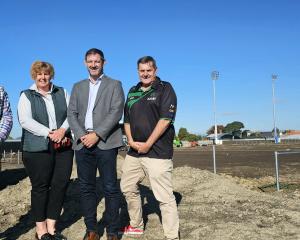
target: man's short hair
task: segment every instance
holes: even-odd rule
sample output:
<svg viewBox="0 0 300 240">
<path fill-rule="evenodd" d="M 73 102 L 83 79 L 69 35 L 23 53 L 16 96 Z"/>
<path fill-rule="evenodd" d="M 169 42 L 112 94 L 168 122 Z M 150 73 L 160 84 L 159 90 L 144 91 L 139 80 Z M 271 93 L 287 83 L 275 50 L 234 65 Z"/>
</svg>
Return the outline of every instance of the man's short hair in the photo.
<svg viewBox="0 0 300 240">
<path fill-rule="evenodd" d="M 139 64 L 143 64 L 147 63 L 152 62 L 152 64 L 155 69 L 157 68 L 155 59 L 153 57 L 149 56 L 143 56 L 145 57 L 140 57 L 142 58 L 138 59 L 137 63 L 137 67 L 139 67 Z"/>
<path fill-rule="evenodd" d="M 87 60 L 87 56 L 93 54 L 99 54 L 102 60 L 105 61 L 104 54 L 102 51 L 96 48 L 92 48 L 88 50 L 85 55 L 85 60 Z"/>
<path fill-rule="evenodd" d="M 50 77 L 50 79 L 53 79 L 54 77 L 55 72 L 54 71 L 54 67 L 50 63 L 42 61 L 36 61 L 32 64 L 30 72 L 32 79 L 36 80 L 37 74 L 44 72 L 45 73 L 49 73 Z"/>
</svg>

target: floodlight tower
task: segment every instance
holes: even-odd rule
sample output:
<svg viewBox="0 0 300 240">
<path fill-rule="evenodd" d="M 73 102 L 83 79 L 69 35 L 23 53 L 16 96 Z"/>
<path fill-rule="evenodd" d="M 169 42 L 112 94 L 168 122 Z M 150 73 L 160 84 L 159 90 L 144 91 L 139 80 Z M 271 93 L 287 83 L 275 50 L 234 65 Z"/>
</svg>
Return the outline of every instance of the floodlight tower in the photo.
<svg viewBox="0 0 300 240">
<path fill-rule="evenodd" d="M 211 73 L 211 77 L 213 85 L 213 103 L 214 121 L 214 135 L 213 152 L 213 159 L 214 169 L 214 173 L 216 173 L 216 162 L 215 145 L 216 145 L 218 140 L 217 137 L 217 131 L 216 114 L 216 96 L 215 85 L 216 79 L 217 81 L 219 77 L 219 73 L 218 71 L 214 71 Z"/>
<path fill-rule="evenodd" d="M 275 91 L 275 81 L 277 80 L 278 76 L 274 74 L 272 74 L 272 95 L 273 111 L 273 118 L 274 134 L 274 141 L 275 143 L 279 143 L 279 141 L 277 132 L 276 121 L 276 109 L 275 105 L 276 107 Z"/>
</svg>

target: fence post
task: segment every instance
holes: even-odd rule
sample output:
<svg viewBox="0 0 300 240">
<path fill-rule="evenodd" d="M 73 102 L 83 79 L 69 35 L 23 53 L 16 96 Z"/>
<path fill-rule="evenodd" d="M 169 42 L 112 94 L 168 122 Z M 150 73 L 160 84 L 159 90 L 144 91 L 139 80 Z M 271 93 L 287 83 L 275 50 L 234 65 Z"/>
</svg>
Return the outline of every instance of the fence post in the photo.
<svg viewBox="0 0 300 240">
<path fill-rule="evenodd" d="M 18 150 L 17 156 L 18 166 L 20 163 L 20 157 L 19 154 L 20 156 L 20 151 Z"/>
<path fill-rule="evenodd" d="M 10 151 L 10 163 L 14 162 L 13 161 L 13 153 L 11 149 Z"/>
<path fill-rule="evenodd" d="M 277 151 L 273 152 L 275 153 L 275 162 L 276 176 L 276 183 L 277 191 L 281 190 L 280 189 L 279 180 L 279 173 L 278 158 L 278 153 Z"/>
<path fill-rule="evenodd" d="M 216 174 L 216 152 L 215 145 L 213 145 L 213 164 L 214 174 Z"/>
</svg>

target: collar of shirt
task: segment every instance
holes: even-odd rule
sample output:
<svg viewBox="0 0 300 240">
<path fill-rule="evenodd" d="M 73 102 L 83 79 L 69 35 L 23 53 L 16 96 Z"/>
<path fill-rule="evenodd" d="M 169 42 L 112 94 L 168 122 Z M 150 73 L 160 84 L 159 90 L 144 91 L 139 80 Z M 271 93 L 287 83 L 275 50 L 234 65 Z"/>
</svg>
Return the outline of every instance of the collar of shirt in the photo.
<svg viewBox="0 0 300 240">
<path fill-rule="evenodd" d="M 94 85 L 96 85 L 101 81 L 103 76 L 105 75 L 103 73 L 102 76 L 101 74 L 99 78 L 95 80 L 91 78 L 91 76 L 89 76 L 89 79 L 88 77 L 90 83 Z"/>
<path fill-rule="evenodd" d="M 149 89 L 157 89 L 159 84 L 161 84 L 161 79 L 158 77 L 156 77 L 156 78 L 152 84 L 151 83 L 151 88 Z M 140 81 L 135 87 L 135 89 L 139 90 L 140 88 L 141 90 L 142 84 Z"/>
<path fill-rule="evenodd" d="M 40 92 L 35 83 L 28 89 L 33 90 L 37 92 L 40 93 Z M 51 94 L 51 93 L 53 90 L 53 85 L 51 82 L 51 86 L 50 89 L 47 93 L 47 94 Z"/>
</svg>

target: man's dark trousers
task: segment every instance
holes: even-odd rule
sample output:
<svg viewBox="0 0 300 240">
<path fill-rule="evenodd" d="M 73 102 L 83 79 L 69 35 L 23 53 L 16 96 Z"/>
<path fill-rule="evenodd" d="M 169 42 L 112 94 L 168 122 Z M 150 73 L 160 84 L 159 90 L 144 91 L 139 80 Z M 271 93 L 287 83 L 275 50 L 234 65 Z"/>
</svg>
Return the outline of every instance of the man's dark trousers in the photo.
<svg viewBox="0 0 300 240">
<path fill-rule="evenodd" d="M 117 234 L 119 227 L 119 209 L 121 194 L 118 186 L 116 168 L 116 159 L 118 151 L 117 148 L 106 150 L 101 150 L 96 146 L 89 148 L 84 147 L 76 152 L 75 150 L 78 176 L 80 186 L 81 196 L 81 203 L 83 211 L 84 219 L 87 229 L 87 231 L 97 231 L 97 218 L 96 214 L 98 201 L 98 194 L 96 190 L 96 174 L 98 168 L 102 181 L 105 200 L 105 221 L 107 225 L 106 228 L 107 233 L 112 234 Z"/>
</svg>

